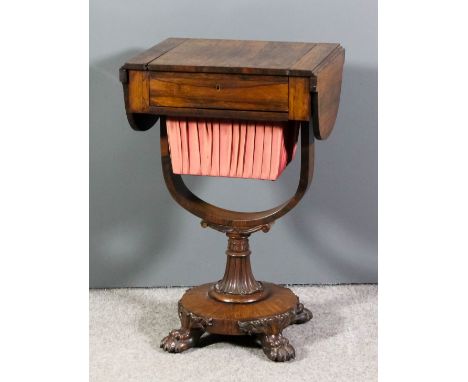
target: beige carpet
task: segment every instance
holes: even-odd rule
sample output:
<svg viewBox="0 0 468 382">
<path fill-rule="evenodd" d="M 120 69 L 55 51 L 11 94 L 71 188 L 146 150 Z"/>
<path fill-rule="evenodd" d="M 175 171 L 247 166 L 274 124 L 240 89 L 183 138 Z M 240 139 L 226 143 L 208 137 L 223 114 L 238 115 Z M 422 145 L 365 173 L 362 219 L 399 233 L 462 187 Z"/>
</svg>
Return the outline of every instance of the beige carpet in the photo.
<svg viewBox="0 0 468 382">
<path fill-rule="evenodd" d="M 90 382 L 147 381 L 192 381 L 196 382 L 213 381 L 221 382 L 314 381 L 318 382 L 333 381 L 360 382 L 377 381 L 377 285 L 345 285 L 340 286 L 312 286 L 291 288 L 314 314 L 313 319 L 307 323 L 286 328 L 283 333 L 296 348 L 296 359 L 285 363 L 275 363 L 267 359 L 258 345 L 250 337 L 232 337 L 208 336 L 202 342 L 200 347 L 178 354 L 169 354 L 159 348 L 160 341 L 171 329 L 178 327 L 177 302 L 186 288 L 116 289 L 90 291 Z"/>
</svg>

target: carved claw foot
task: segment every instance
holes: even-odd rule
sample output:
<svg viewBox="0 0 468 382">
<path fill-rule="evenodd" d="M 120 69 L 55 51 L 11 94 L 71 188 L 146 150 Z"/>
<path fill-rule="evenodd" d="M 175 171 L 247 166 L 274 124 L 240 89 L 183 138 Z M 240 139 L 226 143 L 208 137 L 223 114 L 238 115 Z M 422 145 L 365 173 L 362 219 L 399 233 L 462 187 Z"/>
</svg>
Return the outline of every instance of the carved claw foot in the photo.
<svg viewBox="0 0 468 382">
<path fill-rule="evenodd" d="M 264 352 L 270 360 L 278 362 L 288 361 L 295 358 L 295 350 L 286 338 L 282 336 L 282 330 L 292 324 L 304 323 L 312 318 L 312 313 L 307 309 L 300 302 L 295 307 L 283 313 L 254 320 L 248 321 L 238 321 L 238 325 L 241 332 L 250 335 L 254 334 L 258 335 Z"/>
<path fill-rule="evenodd" d="M 160 347 L 171 353 L 179 353 L 194 347 L 207 327 L 212 325 L 212 319 L 210 318 L 199 317 L 193 313 L 186 310 L 179 300 L 178 307 L 178 313 L 181 323 L 181 329 L 172 330 L 160 343 Z"/>
<path fill-rule="evenodd" d="M 291 324 L 300 324 L 304 323 L 308 321 L 313 317 L 312 313 L 309 309 L 305 308 L 303 304 L 299 303 L 296 307 L 294 311 L 295 316 L 294 317 L 291 322 Z"/>
<path fill-rule="evenodd" d="M 191 330 L 181 328 L 183 329 L 172 330 L 169 335 L 162 339 L 160 346 L 162 348 L 166 351 L 172 353 L 179 353 L 189 349 L 195 346 L 200 337 L 203 332 L 198 330 Z"/>
<path fill-rule="evenodd" d="M 262 345 L 263 350 L 267 357 L 271 360 L 277 362 L 283 362 L 288 361 L 295 358 L 295 350 L 286 338 L 281 335 L 283 334 L 272 334 L 270 335 L 261 335 L 260 338 Z"/>
</svg>

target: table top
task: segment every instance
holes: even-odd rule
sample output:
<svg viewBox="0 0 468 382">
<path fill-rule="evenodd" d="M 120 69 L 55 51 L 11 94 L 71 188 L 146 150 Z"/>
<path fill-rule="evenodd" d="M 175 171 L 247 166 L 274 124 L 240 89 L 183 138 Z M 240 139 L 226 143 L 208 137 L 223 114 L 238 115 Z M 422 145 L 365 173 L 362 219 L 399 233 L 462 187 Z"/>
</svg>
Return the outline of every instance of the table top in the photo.
<svg viewBox="0 0 468 382">
<path fill-rule="evenodd" d="M 268 41 L 209 39 L 169 38 L 127 61 L 123 68 L 128 69 L 158 71 L 191 72 L 278 75 L 314 77 L 323 65 L 338 54 L 342 53 L 343 49 L 340 44 L 331 43 L 290 42 Z"/>
</svg>

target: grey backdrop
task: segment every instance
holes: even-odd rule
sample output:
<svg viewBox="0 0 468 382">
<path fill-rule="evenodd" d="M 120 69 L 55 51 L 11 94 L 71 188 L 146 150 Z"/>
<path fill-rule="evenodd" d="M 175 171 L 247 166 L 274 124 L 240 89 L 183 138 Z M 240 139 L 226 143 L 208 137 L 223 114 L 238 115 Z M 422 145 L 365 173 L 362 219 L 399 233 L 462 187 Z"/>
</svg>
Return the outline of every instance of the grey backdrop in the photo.
<svg viewBox="0 0 468 382">
<path fill-rule="evenodd" d="M 220 278 L 224 272 L 226 239 L 222 234 L 200 227 L 199 220 L 178 206 L 166 191 L 160 168 L 159 124 L 147 132 L 133 132 L 125 118 L 121 85 L 118 80 L 118 68 L 126 59 L 168 37 L 192 37 L 327 42 L 339 42 L 347 49 L 340 109 L 334 132 L 328 140 L 316 142 L 316 166 L 313 184 L 300 204 L 276 223 L 268 234 L 256 233 L 251 240 L 253 269 L 257 279 L 283 283 L 344 283 L 377 282 L 377 2 L 373 0 L 349 1 L 251 1 L 170 1 L 92 0 L 90 4 L 90 287 L 103 287 L 192 285 Z M 243 210 L 269 208 L 293 194 L 296 186 L 299 168 L 297 158 L 276 182 L 186 177 L 186 181 L 199 196 L 221 206 Z"/>
</svg>

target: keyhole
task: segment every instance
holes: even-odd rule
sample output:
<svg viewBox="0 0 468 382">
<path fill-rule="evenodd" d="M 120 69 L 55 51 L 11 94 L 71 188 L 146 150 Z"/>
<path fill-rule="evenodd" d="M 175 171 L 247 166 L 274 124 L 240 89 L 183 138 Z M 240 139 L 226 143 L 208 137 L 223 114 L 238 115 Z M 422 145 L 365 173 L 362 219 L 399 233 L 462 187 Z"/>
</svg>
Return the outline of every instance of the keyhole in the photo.
<svg viewBox="0 0 468 382">
<path fill-rule="evenodd" d="M 216 90 L 219 91 L 221 90 L 221 85 L 220 84 L 216 84 Z"/>
</svg>

